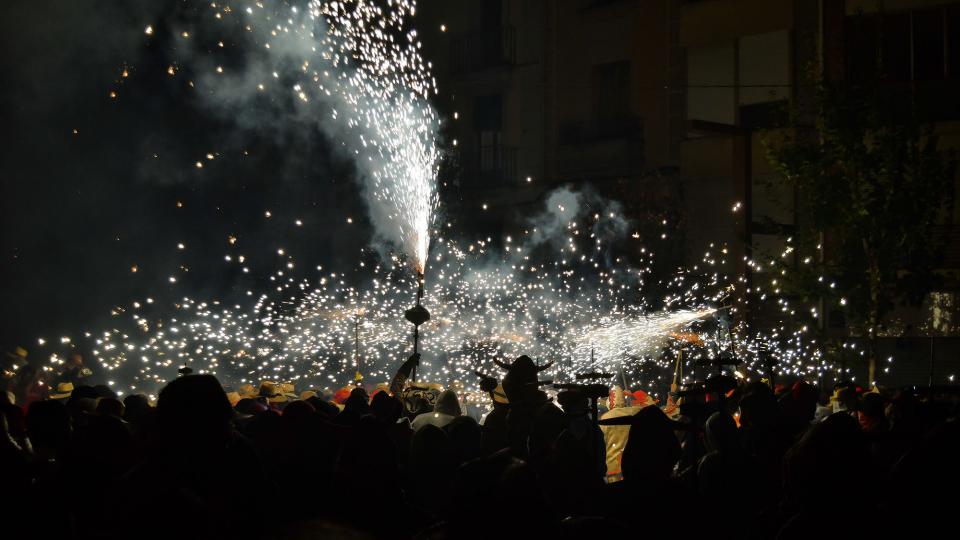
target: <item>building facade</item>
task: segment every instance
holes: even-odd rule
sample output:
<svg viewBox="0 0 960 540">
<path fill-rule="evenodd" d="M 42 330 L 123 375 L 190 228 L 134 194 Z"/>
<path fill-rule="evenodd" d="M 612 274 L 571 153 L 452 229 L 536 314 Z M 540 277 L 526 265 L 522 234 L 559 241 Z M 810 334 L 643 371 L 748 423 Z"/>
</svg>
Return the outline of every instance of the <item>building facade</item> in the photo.
<svg viewBox="0 0 960 540">
<path fill-rule="evenodd" d="M 960 147 L 960 2 L 934 0 L 494 0 L 421 0 L 419 17 L 426 58 L 431 58 L 441 91 L 437 104 L 447 122 L 443 132 L 452 151 L 445 174 L 444 199 L 465 229 L 491 234 L 505 233 L 539 205 L 545 194 L 558 185 L 586 185 L 623 203 L 632 215 L 659 222 L 666 218 L 677 232 L 674 257 L 679 263 L 696 264 L 710 243 L 728 245 L 735 271 L 747 272 L 744 260 L 765 253 L 780 253 L 803 212 L 795 193 L 777 178 L 766 157 L 764 140 L 790 109 L 812 123 L 817 79 L 858 79 L 883 71 L 885 81 L 915 95 L 935 120 L 944 147 Z M 903 322 L 890 333 L 920 339 L 958 335 L 957 284 L 952 283 L 919 307 L 905 307 L 893 316 Z M 941 229 L 948 241 L 942 264 L 946 273 L 960 269 L 960 212 Z M 847 331 L 841 319 L 828 313 L 825 322 L 838 336 Z M 944 339 L 943 357 L 960 357 L 960 347 Z M 903 339 L 889 346 L 904 348 Z"/>
</svg>

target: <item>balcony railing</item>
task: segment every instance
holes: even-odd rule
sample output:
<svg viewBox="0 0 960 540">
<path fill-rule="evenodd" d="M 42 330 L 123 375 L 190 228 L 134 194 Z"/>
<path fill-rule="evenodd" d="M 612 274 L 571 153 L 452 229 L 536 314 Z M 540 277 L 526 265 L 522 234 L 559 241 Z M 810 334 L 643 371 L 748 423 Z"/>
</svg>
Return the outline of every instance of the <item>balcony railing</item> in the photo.
<svg viewBox="0 0 960 540">
<path fill-rule="evenodd" d="M 477 187 L 494 187 L 511 185 L 517 183 L 517 147 L 497 145 L 479 147 L 479 151 L 464 155 L 463 170 L 463 179 L 466 185 Z"/>
<path fill-rule="evenodd" d="M 614 139 L 629 140 L 642 140 L 644 135 L 644 125 L 641 117 L 630 115 L 625 115 L 621 117 L 600 119 L 589 122 L 568 123 L 561 125 L 559 132 L 559 144 L 570 145 L 582 144 Z"/>
<path fill-rule="evenodd" d="M 456 75 L 461 75 L 491 68 L 515 64 L 516 55 L 516 29 L 512 26 L 503 26 L 494 28 L 467 33 L 453 38 L 450 44 L 451 72 Z"/>
</svg>

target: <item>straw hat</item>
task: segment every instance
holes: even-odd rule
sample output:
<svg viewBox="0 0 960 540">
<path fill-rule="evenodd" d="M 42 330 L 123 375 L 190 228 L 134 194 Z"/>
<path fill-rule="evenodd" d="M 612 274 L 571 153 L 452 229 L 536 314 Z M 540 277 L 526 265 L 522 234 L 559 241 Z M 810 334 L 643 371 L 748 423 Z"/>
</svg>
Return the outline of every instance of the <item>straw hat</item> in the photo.
<svg viewBox="0 0 960 540">
<path fill-rule="evenodd" d="M 508 404 L 509 402 L 503 389 L 502 384 L 498 384 L 496 388 L 493 390 L 492 395 L 494 402 L 504 404 Z"/>
<path fill-rule="evenodd" d="M 258 390 L 253 384 L 247 383 L 239 386 L 238 391 L 239 395 L 243 398 L 249 398 L 256 397 L 258 393 Z"/>
<path fill-rule="evenodd" d="M 305 401 L 309 399 L 310 398 L 315 397 L 317 396 L 317 392 L 310 390 L 306 390 L 302 392 L 301 391 L 299 398 L 301 400 Z"/>
<path fill-rule="evenodd" d="M 289 392 L 284 392 L 284 385 L 292 389 L 292 385 L 286 385 L 275 383 L 271 381 L 262 381 L 260 387 L 259 391 L 256 397 L 265 397 L 269 403 L 283 403 L 297 398 L 297 396 Z"/>
<path fill-rule="evenodd" d="M 23 347 L 17 346 L 12 353 L 8 352 L 6 353 L 8 357 L 15 360 L 26 361 L 28 353 Z"/>
<path fill-rule="evenodd" d="M 230 403 L 231 407 L 236 407 L 237 403 L 242 399 L 241 394 L 235 391 L 225 393 Z"/>
<path fill-rule="evenodd" d="M 74 385 L 69 382 L 65 382 L 57 384 L 56 392 L 49 396 L 50 399 L 65 399 L 70 398 L 74 389 Z"/>
</svg>

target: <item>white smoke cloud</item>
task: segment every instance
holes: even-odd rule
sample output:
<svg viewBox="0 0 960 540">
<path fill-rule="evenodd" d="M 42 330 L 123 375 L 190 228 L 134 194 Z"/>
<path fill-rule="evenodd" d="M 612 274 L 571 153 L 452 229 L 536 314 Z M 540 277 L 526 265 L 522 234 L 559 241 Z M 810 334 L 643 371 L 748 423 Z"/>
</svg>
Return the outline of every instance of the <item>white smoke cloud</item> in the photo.
<svg viewBox="0 0 960 540">
<path fill-rule="evenodd" d="M 400 249 L 421 270 L 429 247 L 429 230 L 437 201 L 436 178 L 440 156 L 436 143 L 439 121 L 427 98 L 436 89 L 431 74 L 420 56 L 416 32 L 407 28 L 414 2 L 392 2 L 388 12 L 370 3 L 354 1 L 328 2 L 310 0 L 297 7 L 281 2 L 263 2 L 239 12 L 221 13 L 224 36 L 210 52 L 205 48 L 215 40 L 190 36 L 209 34 L 209 20 L 200 25 L 176 29 L 180 58 L 199 74 L 196 83 L 198 95 L 205 106 L 234 124 L 239 132 L 273 136 L 280 145 L 289 140 L 325 136 L 339 152 L 353 161 L 375 233 L 375 240 Z"/>
</svg>

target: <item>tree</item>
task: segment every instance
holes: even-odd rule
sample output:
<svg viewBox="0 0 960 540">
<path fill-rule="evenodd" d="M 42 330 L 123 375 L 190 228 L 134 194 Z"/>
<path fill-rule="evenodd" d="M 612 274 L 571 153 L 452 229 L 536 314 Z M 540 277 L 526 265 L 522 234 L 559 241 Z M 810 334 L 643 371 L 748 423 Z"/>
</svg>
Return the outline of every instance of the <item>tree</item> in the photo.
<svg viewBox="0 0 960 540">
<path fill-rule="evenodd" d="M 789 282 L 794 294 L 811 301 L 824 296 L 823 276 L 836 283 L 838 301 L 854 333 L 869 338 L 869 383 L 875 382 L 877 333 L 883 330 L 889 310 L 899 302 L 919 303 L 938 283 L 937 265 L 944 241 L 938 230 L 952 215 L 955 168 L 954 154 L 938 147 L 939 140 L 932 124 L 923 120 L 907 89 L 883 84 L 861 86 L 822 82 L 817 92 L 816 120 L 812 126 L 795 124 L 775 142 L 767 141 L 768 158 L 785 180 L 794 186 L 799 200 L 795 246 L 804 262 Z M 807 259 L 804 254 L 821 254 Z"/>
</svg>

